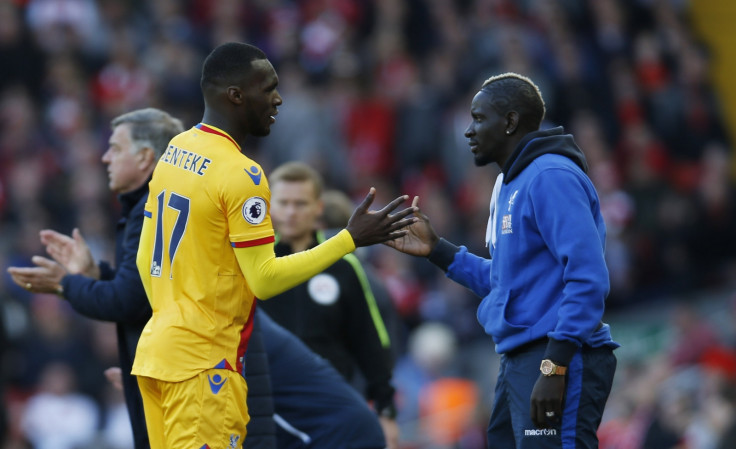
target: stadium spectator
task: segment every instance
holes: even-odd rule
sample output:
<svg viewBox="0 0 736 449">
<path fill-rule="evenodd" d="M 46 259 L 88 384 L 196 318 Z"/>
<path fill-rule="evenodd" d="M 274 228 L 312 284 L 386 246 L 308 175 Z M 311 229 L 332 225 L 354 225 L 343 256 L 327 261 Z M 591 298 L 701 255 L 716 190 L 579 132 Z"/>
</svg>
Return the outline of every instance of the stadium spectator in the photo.
<svg viewBox="0 0 736 449">
<path fill-rule="evenodd" d="M 74 371 L 70 366 L 62 363 L 51 363 L 44 368 L 41 374 L 38 392 L 31 397 L 24 412 L 21 425 L 34 448 L 43 449 L 72 449 L 92 444 L 94 440 L 97 426 L 100 419 L 99 412 L 93 400 L 87 396 L 79 393 L 76 389 Z"/>
</svg>

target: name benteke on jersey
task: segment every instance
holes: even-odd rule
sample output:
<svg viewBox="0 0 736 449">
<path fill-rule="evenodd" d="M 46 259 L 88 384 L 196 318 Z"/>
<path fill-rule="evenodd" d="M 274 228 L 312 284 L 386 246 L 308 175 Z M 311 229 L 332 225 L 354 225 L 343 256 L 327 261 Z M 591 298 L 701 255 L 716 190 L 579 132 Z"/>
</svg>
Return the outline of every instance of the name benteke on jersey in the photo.
<svg viewBox="0 0 736 449">
<path fill-rule="evenodd" d="M 165 162 L 183 170 L 190 171 L 202 177 L 212 160 L 196 153 L 179 148 L 173 145 L 169 145 L 166 151 L 160 159 L 161 162 Z"/>
</svg>

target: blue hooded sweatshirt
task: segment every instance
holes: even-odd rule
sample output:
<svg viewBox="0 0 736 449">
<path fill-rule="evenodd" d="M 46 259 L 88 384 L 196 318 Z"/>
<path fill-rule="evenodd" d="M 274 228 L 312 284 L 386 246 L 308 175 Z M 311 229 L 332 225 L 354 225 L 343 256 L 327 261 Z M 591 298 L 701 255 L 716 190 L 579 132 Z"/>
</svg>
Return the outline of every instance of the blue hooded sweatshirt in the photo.
<svg viewBox="0 0 736 449">
<path fill-rule="evenodd" d="M 559 127 L 526 134 L 502 169 L 504 177 L 496 206 L 495 245 L 489 245 L 490 259 L 479 257 L 442 239 L 429 256 L 430 261 L 445 269 L 447 277 L 467 287 L 483 298 L 477 312 L 479 322 L 493 339 L 498 353 L 503 354 L 546 336 L 549 340 L 545 357 L 565 366 L 582 345 L 618 347 L 611 337 L 609 326 L 601 322 L 606 297 L 609 291 L 609 276 L 604 258 L 605 228 L 596 191 L 587 174 L 587 164 L 573 137 Z"/>
</svg>

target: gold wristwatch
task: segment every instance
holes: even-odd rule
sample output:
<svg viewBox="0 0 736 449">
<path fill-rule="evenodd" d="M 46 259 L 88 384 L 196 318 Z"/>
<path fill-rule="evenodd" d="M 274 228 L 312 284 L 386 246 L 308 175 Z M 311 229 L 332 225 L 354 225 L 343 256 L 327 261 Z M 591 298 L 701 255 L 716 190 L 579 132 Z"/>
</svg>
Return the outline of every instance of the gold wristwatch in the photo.
<svg viewBox="0 0 736 449">
<path fill-rule="evenodd" d="M 567 370 L 567 366 L 561 366 L 557 365 L 549 359 L 545 359 L 541 361 L 540 369 L 541 373 L 545 376 L 565 375 Z"/>
</svg>

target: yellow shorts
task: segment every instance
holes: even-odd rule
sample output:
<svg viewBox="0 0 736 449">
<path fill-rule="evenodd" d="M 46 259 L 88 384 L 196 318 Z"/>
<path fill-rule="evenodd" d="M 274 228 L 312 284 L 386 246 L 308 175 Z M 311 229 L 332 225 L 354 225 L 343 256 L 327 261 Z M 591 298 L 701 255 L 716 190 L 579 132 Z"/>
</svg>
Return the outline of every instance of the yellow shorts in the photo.
<svg viewBox="0 0 736 449">
<path fill-rule="evenodd" d="M 224 369 L 209 369 L 190 379 L 179 382 L 168 382 L 138 375 L 138 382 L 142 397 L 149 438 L 152 449 L 218 449 L 241 448 L 246 435 L 246 428 L 249 418 L 246 402 L 247 386 L 244 378 L 236 372 Z"/>
</svg>

